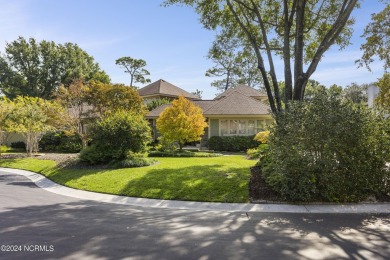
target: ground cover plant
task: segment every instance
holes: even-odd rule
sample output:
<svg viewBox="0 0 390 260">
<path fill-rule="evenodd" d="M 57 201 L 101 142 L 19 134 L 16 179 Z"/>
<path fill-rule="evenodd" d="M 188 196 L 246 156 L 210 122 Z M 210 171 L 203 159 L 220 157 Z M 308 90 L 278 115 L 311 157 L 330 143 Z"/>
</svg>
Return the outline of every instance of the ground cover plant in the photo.
<svg viewBox="0 0 390 260">
<path fill-rule="evenodd" d="M 6 167 L 23 169 L 41 173 L 56 182 L 73 188 L 105 193 L 137 197 L 167 199 L 198 201 L 223 202 L 249 202 L 248 185 L 250 169 L 257 161 L 245 159 L 241 154 L 234 156 L 227 156 L 207 158 L 158 158 L 158 163 L 151 166 L 138 168 L 114 169 L 84 168 L 86 169 L 60 168 L 53 160 L 40 160 L 31 158 L 17 159 L 4 159 L 0 161 L 0 167 Z"/>
</svg>

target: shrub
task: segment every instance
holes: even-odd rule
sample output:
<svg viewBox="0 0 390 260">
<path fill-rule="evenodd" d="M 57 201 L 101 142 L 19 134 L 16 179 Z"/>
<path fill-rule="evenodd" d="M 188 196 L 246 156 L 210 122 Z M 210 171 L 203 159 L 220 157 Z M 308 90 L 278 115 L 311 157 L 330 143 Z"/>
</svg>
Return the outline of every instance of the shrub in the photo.
<svg viewBox="0 0 390 260">
<path fill-rule="evenodd" d="M 251 148 L 254 148 L 260 145 L 259 141 L 254 140 L 254 136 L 250 136 L 214 136 L 208 139 L 208 145 L 209 149 L 219 151 L 237 152 L 241 151 L 245 151 Z"/>
<path fill-rule="evenodd" d="M 262 160 L 268 153 L 269 149 L 267 144 L 261 144 L 256 148 L 252 148 L 247 150 L 247 155 L 249 159 L 257 159 Z"/>
<path fill-rule="evenodd" d="M 26 149 L 26 145 L 25 142 L 21 141 L 17 141 L 19 142 L 12 142 L 11 144 L 11 148 L 18 149 L 24 149 L 24 150 Z"/>
<path fill-rule="evenodd" d="M 385 166 L 389 152 L 389 129 L 386 122 L 382 116 L 363 106 L 344 101 L 336 96 L 320 93 L 310 101 L 291 103 L 289 111 L 278 114 L 275 119 L 277 124 L 271 131 L 269 142 L 269 155 L 261 163 L 267 182 L 287 200 L 300 201 L 324 200 L 338 202 L 352 202 L 360 200 L 372 194 L 384 192 L 386 188 L 385 180 L 388 173 Z"/>
<path fill-rule="evenodd" d="M 149 166 L 157 162 L 156 160 L 148 158 L 138 157 L 132 157 L 119 161 L 115 161 L 110 163 L 110 166 L 113 168 L 131 168 L 140 167 Z"/>
<path fill-rule="evenodd" d="M 44 135 L 40 141 L 39 143 L 39 147 L 41 151 L 61 152 L 66 153 L 76 153 L 81 151 L 82 147 L 82 141 L 80 137 L 76 134 L 72 134 L 64 132 L 65 131 L 62 131 L 58 132 L 50 132 Z"/>
<path fill-rule="evenodd" d="M 171 152 L 155 151 L 149 152 L 149 157 L 218 157 L 223 155 L 221 154 L 216 153 L 200 152 L 193 152 L 184 150 L 182 151 L 169 151 Z"/>
<path fill-rule="evenodd" d="M 91 164 L 98 164 L 107 163 L 113 160 L 119 161 L 124 159 L 128 156 L 129 152 L 135 152 L 135 153 L 144 151 L 148 142 L 151 141 L 150 129 L 148 123 L 144 118 L 143 115 L 136 114 L 126 111 L 117 111 L 98 120 L 91 128 L 91 137 L 92 139 L 91 146 L 83 150 L 80 154 L 80 159 Z"/>
</svg>

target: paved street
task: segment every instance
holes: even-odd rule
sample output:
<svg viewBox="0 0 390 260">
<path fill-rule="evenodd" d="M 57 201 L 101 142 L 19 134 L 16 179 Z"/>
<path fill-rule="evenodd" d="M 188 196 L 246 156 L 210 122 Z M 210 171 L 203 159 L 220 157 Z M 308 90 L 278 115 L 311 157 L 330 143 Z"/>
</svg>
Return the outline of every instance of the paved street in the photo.
<svg viewBox="0 0 390 260">
<path fill-rule="evenodd" d="M 251 212 L 247 214 L 240 212 L 202 211 L 154 208 L 111 204 L 77 199 L 55 194 L 39 188 L 24 176 L 0 173 L 0 259 L 133 259 L 390 259 L 390 214 L 324 214 L 302 213 L 269 213 Z"/>
</svg>

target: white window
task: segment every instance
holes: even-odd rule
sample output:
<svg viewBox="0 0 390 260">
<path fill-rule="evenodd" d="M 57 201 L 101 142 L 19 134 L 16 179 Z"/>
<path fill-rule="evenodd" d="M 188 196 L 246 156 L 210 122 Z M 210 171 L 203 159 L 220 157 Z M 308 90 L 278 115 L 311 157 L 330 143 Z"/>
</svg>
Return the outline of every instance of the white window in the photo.
<svg viewBox="0 0 390 260">
<path fill-rule="evenodd" d="M 228 120 L 220 120 L 220 131 L 221 131 L 220 135 L 223 136 L 229 135 L 228 134 L 228 129 L 229 131 L 228 124 Z"/>
<path fill-rule="evenodd" d="M 266 126 L 266 122 L 265 120 L 241 119 L 232 119 L 228 120 L 222 119 L 224 120 L 220 120 L 220 136 L 239 135 L 254 135 L 259 132 L 264 130 Z"/>
</svg>

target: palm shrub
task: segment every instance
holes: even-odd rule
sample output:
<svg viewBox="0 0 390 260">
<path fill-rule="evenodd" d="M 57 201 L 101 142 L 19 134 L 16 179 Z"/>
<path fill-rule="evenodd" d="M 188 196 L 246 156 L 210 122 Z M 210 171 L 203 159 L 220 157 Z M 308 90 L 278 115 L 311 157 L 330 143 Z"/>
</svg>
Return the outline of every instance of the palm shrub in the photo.
<svg viewBox="0 0 390 260">
<path fill-rule="evenodd" d="M 357 105 L 341 99 L 338 95 L 329 95 L 324 92 L 316 95 L 312 100 L 305 102 L 291 102 L 289 110 L 274 116 L 277 123 L 272 129 L 269 141 L 269 154 L 262 164 L 263 172 L 267 182 L 286 199 L 294 201 L 306 201 L 321 200 L 341 202 L 360 200 L 371 194 L 385 192 L 388 173 L 386 164 L 390 150 L 388 121 L 382 115 L 362 105 Z"/>
<path fill-rule="evenodd" d="M 110 114 L 108 114 L 96 122 L 91 128 L 91 136 L 92 140 L 91 145 L 80 152 L 80 159 L 91 164 L 107 163 L 113 161 L 113 160 L 118 161 L 125 159 L 130 152 L 136 153 L 143 152 L 146 148 L 147 143 L 151 141 L 150 129 L 148 123 L 142 115 L 132 112 L 119 110 Z"/>
</svg>

